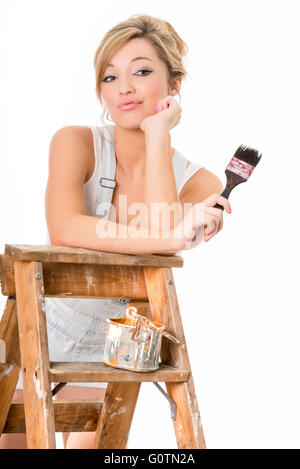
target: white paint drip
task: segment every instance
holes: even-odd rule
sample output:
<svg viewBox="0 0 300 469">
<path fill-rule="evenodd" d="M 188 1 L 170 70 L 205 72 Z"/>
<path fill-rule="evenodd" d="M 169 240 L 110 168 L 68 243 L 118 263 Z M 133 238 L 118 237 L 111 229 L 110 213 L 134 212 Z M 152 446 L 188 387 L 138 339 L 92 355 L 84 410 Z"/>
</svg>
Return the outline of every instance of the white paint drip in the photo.
<svg viewBox="0 0 300 469">
<path fill-rule="evenodd" d="M 177 425 L 177 427 L 178 431 L 182 431 L 183 429 L 183 427 L 181 423 L 179 422 Z"/>
<path fill-rule="evenodd" d="M 41 399 L 43 398 L 43 393 L 40 386 L 40 380 L 36 378 L 35 373 L 33 375 L 33 379 L 34 385 L 36 392 L 37 396 Z"/>
<path fill-rule="evenodd" d="M 117 411 L 112 413 L 111 415 L 110 413 L 110 419 L 116 418 L 114 417 L 116 416 L 126 412 L 126 406 L 121 406 L 123 407 L 120 407 Z"/>
<path fill-rule="evenodd" d="M 90 287 L 95 288 L 95 284 L 94 283 L 93 278 L 94 277 L 90 276 L 85 277 L 87 278 L 88 287 Z"/>
<path fill-rule="evenodd" d="M 198 410 L 196 410 L 198 407 L 196 398 L 192 403 L 190 396 L 189 392 L 188 391 L 187 395 L 190 407 L 191 407 L 192 415 L 193 426 L 195 434 L 197 439 L 199 438 L 199 434 L 198 430 L 202 427 L 202 424 L 200 414 Z"/>
<path fill-rule="evenodd" d="M 45 303 L 43 295 L 39 294 L 38 293 L 37 298 L 36 296 L 38 302 L 40 302 L 42 311 L 46 313 L 45 307 Z"/>
<path fill-rule="evenodd" d="M 5 376 L 9 375 L 13 370 L 15 366 L 14 364 L 13 364 L 9 366 L 0 373 L 0 379 L 1 379 Z M 7 366 L 7 364 L 4 364 L 4 366 Z"/>
<path fill-rule="evenodd" d="M 195 434 L 198 440 L 199 435 L 199 431 L 198 433 L 199 427 L 203 426 L 201 424 L 201 420 L 199 412 L 193 412 L 193 423 Z"/>
</svg>

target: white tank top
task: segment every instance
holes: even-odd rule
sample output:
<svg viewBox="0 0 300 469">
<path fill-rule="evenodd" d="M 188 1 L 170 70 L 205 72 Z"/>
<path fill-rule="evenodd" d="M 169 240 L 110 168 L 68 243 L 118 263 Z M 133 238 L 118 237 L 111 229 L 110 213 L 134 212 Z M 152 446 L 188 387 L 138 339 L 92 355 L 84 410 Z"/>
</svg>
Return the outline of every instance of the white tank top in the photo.
<svg viewBox="0 0 300 469">
<path fill-rule="evenodd" d="M 114 136 L 115 124 L 97 127 L 91 126 L 93 134 L 95 162 L 95 165 L 93 173 L 89 180 L 83 185 L 83 197 L 86 215 L 91 216 L 100 216 L 108 220 L 110 213 L 109 209 L 112 200 L 113 190 L 116 184 L 115 180 L 116 160 L 114 145 Z M 192 161 L 186 168 L 188 160 L 176 149 L 172 159 L 174 172 L 178 194 L 179 194 L 185 184 L 202 166 Z M 96 307 L 99 311 L 100 302 L 105 306 L 109 300 L 113 303 L 126 303 L 127 300 L 122 299 L 118 300 L 92 299 L 80 299 L 80 305 L 83 311 L 92 310 Z M 74 303 L 74 299 L 70 298 L 56 298 L 46 297 L 46 303 L 57 307 L 61 310 L 65 307 L 69 309 Z M 51 245 L 48 229 L 47 232 L 47 240 L 45 244 Z M 176 255 L 180 255 L 182 251 L 178 251 Z"/>
<path fill-rule="evenodd" d="M 92 216 L 101 216 L 108 219 L 109 214 L 108 212 L 112 199 L 115 182 L 116 161 L 114 145 L 114 137 L 115 125 L 107 125 L 109 126 L 92 127 L 94 143 L 95 165 L 94 171 L 90 179 L 83 185 L 83 194 L 86 214 Z M 185 184 L 202 166 L 192 161 L 186 169 L 187 161 L 179 151 L 175 149 L 174 157 L 172 159 L 178 195 Z M 102 211 L 99 205 L 100 203 L 103 204 Z M 106 211 L 103 203 L 107 203 Z"/>
<path fill-rule="evenodd" d="M 97 127 L 92 126 L 95 160 L 95 164 L 93 173 L 89 180 L 83 186 L 83 197 L 86 215 L 91 216 L 96 216 L 109 219 L 113 190 L 116 184 L 115 180 L 116 160 L 114 145 L 114 140 L 115 124 Z M 203 167 L 199 164 L 192 161 L 187 167 L 188 160 L 176 149 L 172 159 L 174 172 L 178 194 L 179 194 L 185 184 L 197 171 Z M 46 244 L 50 244 L 49 232 L 47 230 L 47 240 Z M 181 250 L 176 254 L 181 254 Z"/>
</svg>

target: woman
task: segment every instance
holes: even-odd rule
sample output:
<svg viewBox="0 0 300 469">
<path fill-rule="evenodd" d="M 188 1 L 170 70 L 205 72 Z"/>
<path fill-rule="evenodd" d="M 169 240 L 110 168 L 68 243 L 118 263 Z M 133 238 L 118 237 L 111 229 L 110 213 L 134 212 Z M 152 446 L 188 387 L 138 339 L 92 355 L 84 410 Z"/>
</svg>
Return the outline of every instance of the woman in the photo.
<svg viewBox="0 0 300 469">
<path fill-rule="evenodd" d="M 135 15 L 111 29 L 104 37 L 95 54 L 96 89 L 99 100 L 104 102 L 114 123 L 113 148 L 116 160 L 115 177 L 116 185 L 112 195 L 110 217 L 98 217 L 93 207 L 92 192 L 84 189 L 93 185 L 98 161 L 98 145 L 95 135 L 90 127 L 70 126 L 59 129 L 50 141 L 49 174 L 45 201 L 49 240 L 51 244 L 72 246 L 105 251 L 135 254 L 146 253 L 174 253 L 197 246 L 201 240 L 207 241 L 222 229 L 223 223 L 223 211 L 212 207 L 218 202 L 230 213 L 230 203 L 218 194 L 223 190 L 221 182 L 212 172 L 198 165 L 186 178 L 188 166 L 196 164 L 186 160 L 170 145 L 170 129 L 179 124 L 181 109 L 174 97 L 179 93 L 182 79 L 186 74 L 181 59 L 186 53 L 186 46 L 171 25 L 164 20 L 145 15 Z M 67 327 L 72 327 L 73 313 L 77 314 L 78 322 L 73 330 L 85 329 L 85 333 L 92 334 L 92 323 L 87 313 L 89 303 L 84 303 L 84 308 L 76 309 L 76 299 L 65 299 L 65 307 L 69 301 L 70 316 L 57 316 L 53 327 L 55 299 L 46 298 L 48 339 L 51 361 L 68 361 L 57 346 L 67 343 L 67 337 L 55 335 L 61 327 L 60 321 L 64 321 L 65 332 Z M 57 393 L 57 399 L 95 398 L 104 399 L 105 389 L 101 383 L 73 386 L 74 382 Z M 63 434 L 65 448 L 93 448 L 94 432 Z M 26 448 L 25 435 L 3 435 L 0 441 L 0 447 Z M 137 216 L 130 210 L 139 201 L 142 207 L 139 230 L 140 238 L 133 234 Z M 87 352 L 86 342 L 82 342 L 81 355 L 82 361 L 99 361 L 99 352 L 91 359 Z M 169 226 L 162 225 L 155 209 L 155 203 L 162 203 L 163 220 Z M 179 162 L 184 160 L 187 164 L 181 169 L 182 175 L 175 176 Z M 14 399 L 23 399 L 22 389 L 16 389 Z M 96 307 L 92 314 L 99 313 L 99 300 L 95 299 Z M 96 319 L 93 315 L 93 320 L 101 321 L 103 334 L 104 316 Z M 119 205 L 121 195 L 126 197 L 126 204 Z M 176 207 L 173 218 L 170 210 L 172 206 Z M 123 315 L 124 311 L 118 304 L 119 315 Z M 156 229 L 159 236 L 152 235 Z"/>
</svg>

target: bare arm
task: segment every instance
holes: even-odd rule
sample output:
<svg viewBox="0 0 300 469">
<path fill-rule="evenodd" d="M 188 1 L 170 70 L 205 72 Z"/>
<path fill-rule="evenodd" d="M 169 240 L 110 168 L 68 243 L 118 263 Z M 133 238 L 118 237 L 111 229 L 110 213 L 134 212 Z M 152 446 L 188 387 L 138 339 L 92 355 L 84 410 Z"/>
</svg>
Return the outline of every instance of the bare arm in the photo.
<svg viewBox="0 0 300 469">
<path fill-rule="evenodd" d="M 214 173 L 203 167 L 192 176 L 189 181 L 185 184 L 184 189 L 182 192 L 181 201 L 182 204 L 187 203 L 192 203 L 192 205 L 197 203 L 202 202 L 214 193 L 221 194 L 224 189 L 223 185 L 221 181 Z"/>
<path fill-rule="evenodd" d="M 181 250 L 185 244 L 181 240 L 158 238 L 151 237 L 151 230 L 143 227 L 138 229 L 139 237 L 132 236 L 129 230 L 127 235 L 123 237 L 123 233 L 126 233 L 127 225 L 124 225 L 98 218 L 98 217 L 82 215 L 74 215 L 69 217 L 62 230 L 61 235 L 54 239 L 52 244 L 63 245 L 127 254 L 133 254 L 172 253 Z M 102 232 L 105 237 L 100 237 Z"/>
<path fill-rule="evenodd" d="M 161 125 L 153 126 L 145 130 L 146 158 L 145 174 L 144 197 L 145 203 L 148 209 L 149 219 L 148 217 L 149 224 L 156 226 L 161 231 L 162 227 L 160 223 L 160 219 L 155 220 L 151 218 L 151 205 L 154 203 L 161 204 L 160 211 L 164 220 L 169 222 L 170 232 L 181 219 L 181 213 L 174 211 L 170 211 L 172 204 L 178 204 L 180 207 L 180 200 L 178 195 L 171 154 L 171 138 L 168 128 Z M 174 216 L 170 215 L 174 212 Z"/>
<path fill-rule="evenodd" d="M 223 186 L 220 180 L 215 174 L 204 168 L 196 172 L 184 186 L 179 195 L 177 191 L 176 183 L 174 175 L 172 159 L 170 155 L 170 134 L 168 128 L 161 126 L 153 126 L 145 130 L 145 135 L 147 158 L 145 172 L 145 182 L 144 193 L 145 201 L 148 207 L 148 213 L 151 213 L 151 203 L 157 202 L 162 204 L 161 212 L 165 218 L 169 223 L 171 230 L 181 222 L 187 210 L 195 204 L 203 201 L 214 193 L 220 194 L 223 190 Z M 181 211 L 174 211 L 174 218 L 170 209 L 173 203 L 181 206 Z M 149 222 L 154 224 L 155 220 L 150 220 L 149 216 Z M 162 227 L 159 223 L 159 229 L 161 232 Z"/>
<path fill-rule="evenodd" d="M 90 249 L 128 254 L 145 254 L 167 252 L 175 252 L 182 249 L 184 240 L 151 237 L 151 230 L 144 226 L 139 230 L 141 235 L 137 238 L 136 232 L 126 231 L 126 226 L 97 217 L 85 215 L 85 209 L 83 199 L 83 186 L 88 170 L 88 160 L 90 149 L 85 135 L 86 129 L 80 127 L 70 126 L 58 130 L 53 136 L 50 144 L 49 161 L 49 176 L 45 196 L 45 203 L 46 217 L 50 240 L 52 244 L 79 247 Z"/>
</svg>

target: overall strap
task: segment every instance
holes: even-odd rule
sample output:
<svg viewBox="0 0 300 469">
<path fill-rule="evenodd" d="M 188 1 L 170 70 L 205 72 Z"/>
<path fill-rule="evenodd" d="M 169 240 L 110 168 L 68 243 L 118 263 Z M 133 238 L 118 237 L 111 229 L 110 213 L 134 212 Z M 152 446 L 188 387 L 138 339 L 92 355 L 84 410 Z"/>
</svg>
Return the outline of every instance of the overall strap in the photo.
<svg viewBox="0 0 300 469">
<path fill-rule="evenodd" d="M 112 142 L 110 139 L 111 137 L 103 125 L 102 130 L 107 138 L 102 138 L 101 164 L 100 165 L 100 178 L 97 184 L 96 203 L 96 216 L 106 219 L 109 219 L 110 208 L 114 189 L 116 185 L 115 177 L 116 167 L 116 158 L 114 148 L 114 138 Z M 114 126 L 110 126 L 112 131 L 114 136 Z"/>
</svg>

